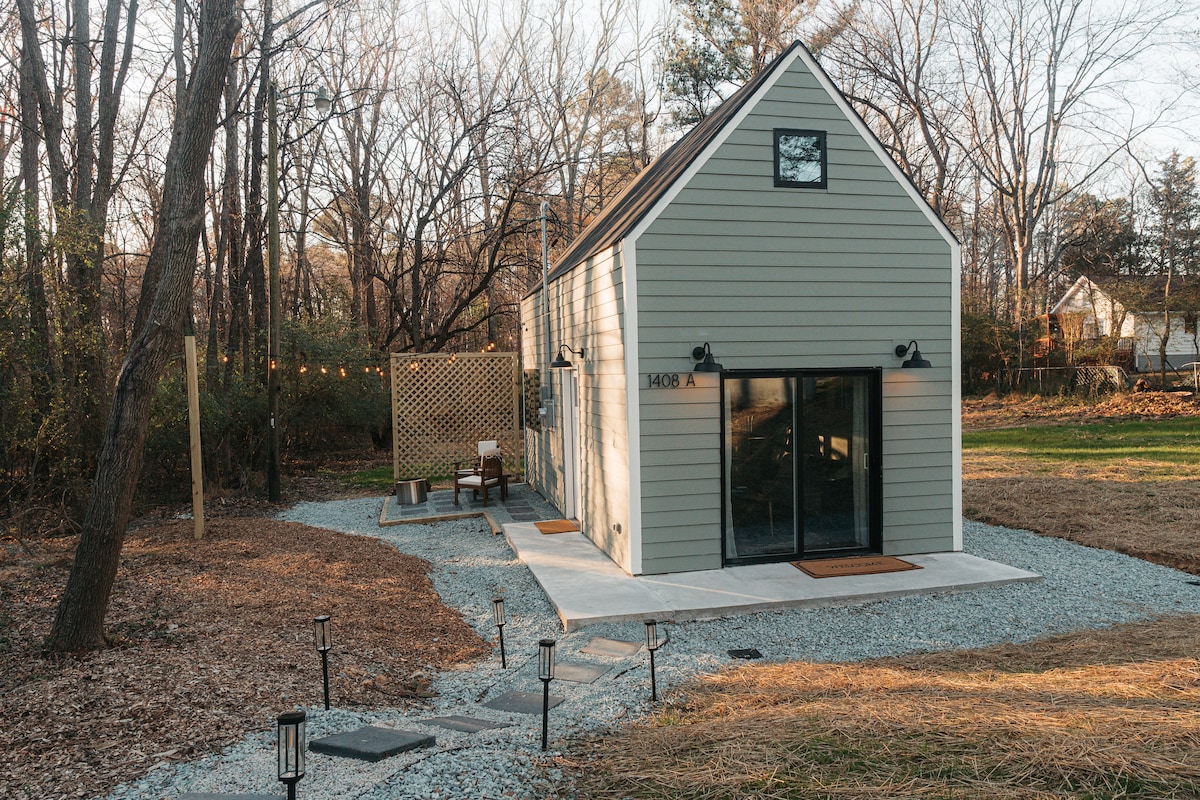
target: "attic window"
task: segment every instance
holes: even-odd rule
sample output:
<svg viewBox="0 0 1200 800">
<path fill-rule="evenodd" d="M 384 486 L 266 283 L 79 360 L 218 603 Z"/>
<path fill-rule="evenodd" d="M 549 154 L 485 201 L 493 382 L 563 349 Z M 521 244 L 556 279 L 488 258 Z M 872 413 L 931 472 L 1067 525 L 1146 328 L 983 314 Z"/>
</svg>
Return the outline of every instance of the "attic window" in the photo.
<svg viewBox="0 0 1200 800">
<path fill-rule="evenodd" d="M 826 132 L 813 130 L 774 129 L 775 172 L 773 184 L 777 187 L 804 188 L 816 188 L 823 189 L 827 187 Z"/>
</svg>

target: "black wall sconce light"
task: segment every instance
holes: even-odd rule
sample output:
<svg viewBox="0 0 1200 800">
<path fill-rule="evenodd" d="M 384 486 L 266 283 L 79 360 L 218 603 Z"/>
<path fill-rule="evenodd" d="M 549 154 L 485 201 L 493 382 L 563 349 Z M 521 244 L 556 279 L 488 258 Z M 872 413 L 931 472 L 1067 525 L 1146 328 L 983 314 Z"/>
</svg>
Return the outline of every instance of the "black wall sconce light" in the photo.
<svg viewBox="0 0 1200 800">
<path fill-rule="evenodd" d="M 585 353 L 585 348 L 581 347 L 578 351 L 565 344 L 561 344 L 556 357 L 550 364 L 550 369 L 564 369 L 572 367 L 572 362 L 567 359 L 564 354 L 564 350 L 578 356 L 582 359 L 586 358 Z"/>
<path fill-rule="evenodd" d="M 907 345 L 897 345 L 894 352 L 897 358 L 902 358 L 911 351 L 911 356 L 901 366 L 904 368 L 928 368 L 932 367 L 932 363 L 921 356 L 917 342 L 913 340 Z"/>
<path fill-rule="evenodd" d="M 694 372 L 723 372 L 723 366 L 714 360 L 709 343 L 705 342 L 702 346 L 695 347 L 692 351 L 692 358 L 700 362 L 694 367 Z"/>
<path fill-rule="evenodd" d="M 322 615 L 314 618 L 314 644 L 322 659 L 323 684 L 324 688 L 324 704 L 325 710 L 330 710 L 330 698 L 328 668 L 328 654 L 332 646 L 331 641 L 331 619 L 329 615 Z"/>
<path fill-rule="evenodd" d="M 294 711 L 278 715 L 277 722 L 278 779 L 287 786 L 287 800 L 296 800 L 296 783 L 305 775 L 305 723 L 306 715 L 304 711 Z"/>
<path fill-rule="evenodd" d="M 548 736 L 549 686 L 554 677 L 556 640 L 548 639 L 541 639 L 539 643 L 538 676 L 543 683 L 543 714 L 541 747 L 544 752 L 547 748 Z"/>
<path fill-rule="evenodd" d="M 495 625 L 498 628 L 500 653 L 502 664 L 502 669 L 506 669 L 506 660 L 504 636 L 504 627 L 506 623 L 506 617 L 504 601 L 503 597 L 498 596 L 492 599 Z"/>
</svg>

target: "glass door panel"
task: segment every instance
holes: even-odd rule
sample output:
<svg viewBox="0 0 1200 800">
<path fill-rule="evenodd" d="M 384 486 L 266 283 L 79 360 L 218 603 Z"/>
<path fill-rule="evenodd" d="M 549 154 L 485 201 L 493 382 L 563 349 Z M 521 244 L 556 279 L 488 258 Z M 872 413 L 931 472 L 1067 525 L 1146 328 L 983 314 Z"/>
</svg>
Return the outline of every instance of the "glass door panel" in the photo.
<svg viewBox="0 0 1200 800">
<path fill-rule="evenodd" d="M 788 377 L 748 377 L 724 380 L 726 409 L 725 429 L 726 481 L 727 486 L 725 551 L 727 559 L 752 559 L 794 556 L 799 549 L 795 518 L 796 470 L 793 443 L 795 408 L 794 395 L 795 379 Z"/>
<path fill-rule="evenodd" d="M 801 486 L 803 517 L 803 552 L 807 555 L 823 551 L 865 548 L 870 546 L 870 454 L 868 448 L 870 424 L 870 388 L 868 376 L 842 376 L 801 377 L 801 416 L 799 444 L 802 464 Z"/>
<path fill-rule="evenodd" d="M 878 471 L 874 466 L 873 443 L 879 435 L 879 374 L 867 371 L 795 371 L 768 374 L 724 374 L 722 381 L 724 406 L 725 560 L 730 563 L 778 561 L 850 551 L 878 549 Z"/>
</svg>

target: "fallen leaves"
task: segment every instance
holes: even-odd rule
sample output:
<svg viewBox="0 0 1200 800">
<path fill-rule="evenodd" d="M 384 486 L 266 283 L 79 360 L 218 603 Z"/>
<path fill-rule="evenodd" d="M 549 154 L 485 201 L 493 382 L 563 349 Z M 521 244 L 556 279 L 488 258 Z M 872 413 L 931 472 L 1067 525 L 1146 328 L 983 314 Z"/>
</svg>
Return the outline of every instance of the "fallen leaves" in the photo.
<svg viewBox="0 0 1200 800">
<path fill-rule="evenodd" d="M 106 625 L 115 646 L 79 657 L 48 658 L 39 651 L 69 569 L 74 538 L 39 540 L 31 557 L 14 545 L 0 552 L 0 693 L 3 697 L 4 723 L 0 728 L 0 797 L 46 799 L 93 796 L 145 773 L 156 765 L 213 753 L 252 731 L 267 731 L 280 711 L 321 702 L 320 661 L 312 645 L 312 616 L 332 614 L 335 650 L 331 653 L 331 692 L 335 705 L 360 708 L 395 707 L 429 696 L 428 674 L 483 654 L 487 647 L 454 611 L 442 605 L 426 576 L 428 565 L 369 537 L 355 537 L 262 518 L 213 519 L 201 541 L 193 540 L 190 520 L 129 532 Z"/>
</svg>

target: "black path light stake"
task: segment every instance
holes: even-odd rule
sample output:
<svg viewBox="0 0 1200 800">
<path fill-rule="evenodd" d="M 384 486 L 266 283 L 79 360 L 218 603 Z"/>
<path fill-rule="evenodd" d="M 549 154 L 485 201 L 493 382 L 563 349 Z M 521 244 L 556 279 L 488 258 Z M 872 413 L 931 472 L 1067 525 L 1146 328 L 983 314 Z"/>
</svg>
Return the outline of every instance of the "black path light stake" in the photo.
<svg viewBox="0 0 1200 800">
<path fill-rule="evenodd" d="M 296 800 L 296 783 L 304 776 L 305 740 L 305 712 L 301 711 L 282 713 L 277 719 L 278 779 L 287 786 L 287 800 Z"/>
<path fill-rule="evenodd" d="M 331 642 L 330 615 L 322 615 L 314 618 L 314 642 L 316 649 L 321 654 L 323 675 L 324 695 L 324 704 L 325 710 L 330 710 L 330 699 L 328 665 L 328 654 L 332 646 Z"/>
<path fill-rule="evenodd" d="M 506 669 L 506 660 L 504 636 L 503 630 L 506 623 L 504 600 L 501 596 L 493 598 L 494 620 L 499 632 L 499 642 L 502 665 L 502 669 Z"/>
<path fill-rule="evenodd" d="M 652 692 L 651 702 L 657 701 L 655 666 L 655 652 L 660 646 L 658 638 L 657 625 L 656 620 L 645 620 L 646 634 L 646 646 L 650 656 L 650 673 Z"/>
<path fill-rule="evenodd" d="M 544 752 L 547 748 L 548 734 L 549 686 L 554 677 L 555 658 L 554 654 L 556 644 L 555 640 L 543 639 L 539 643 L 539 678 L 543 683 L 544 690 L 543 695 L 543 705 L 542 738 L 541 747 Z"/>
</svg>

